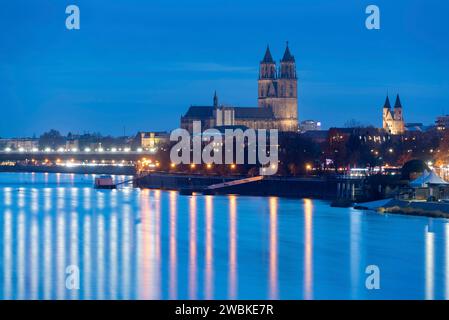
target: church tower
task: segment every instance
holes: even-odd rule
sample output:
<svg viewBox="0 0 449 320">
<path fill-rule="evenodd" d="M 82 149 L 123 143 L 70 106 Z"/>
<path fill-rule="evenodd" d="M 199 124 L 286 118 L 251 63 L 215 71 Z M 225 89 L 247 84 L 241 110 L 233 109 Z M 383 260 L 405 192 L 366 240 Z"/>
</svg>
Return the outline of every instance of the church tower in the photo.
<svg viewBox="0 0 449 320">
<path fill-rule="evenodd" d="M 260 63 L 259 77 L 258 84 L 259 96 L 258 103 L 259 107 L 269 107 L 271 104 L 271 100 L 277 96 L 277 90 L 276 79 L 277 75 L 276 68 L 276 64 L 272 57 L 269 47 L 268 45 L 263 59 Z"/>
<path fill-rule="evenodd" d="M 395 131 L 398 134 L 403 134 L 405 130 L 405 126 L 403 116 L 402 105 L 400 100 L 399 93 L 396 98 L 395 104 L 394 107 L 394 116 L 393 114 Z"/>
<path fill-rule="evenodd" d="M 294 56 L 291 53 L 287 42 L 286 48 L 282 59 L 281 59 L 278 82 L 278 100 L 273 109 L 276 118 L 282 119 L 282 127 L 284 131 L 298 131 L 298 112 L 297 89 L 297 84 L 296 65 Z"/>
<path fill-rule="evenodd" d="M 389 133 L 394 135 L 401 134 L 405 133 L 405 126 L 403 116 L 402 105 L 400 100 L 399 95 L 397 95 L 393 111 L 391 110 L 391 106 L 390 101 L 388 95 L 383 107 L 383 117 L 382 115 L 383 123 L 383 129 Z"/>
<path fill-rule="evenodd" d="M 281 60 L 280 67 L 278 71 L 268 46 L 264 58 L 260 64 L 260 68 L 258 86 L 259 91 L 258 100 L 258 106 L 262 108 L 270 108 L 273 112 L 275 119 L 274 127 L 282 131 L 292 131 L 296 132 L 298 129 L 298 114 L 296 65 L 294 56 L 291 53 L 287 43 L 283 58 Z"/>
<path fill-rule="evenodd" d="M 391 106 L 388 94 L 387 96 L 383 107 L 383 115 L 382 119 L 383 121 L 383 129 L 388 132 L 391 133 L 393 125 L 393 118 L 391 112 Z"/>
</svg>

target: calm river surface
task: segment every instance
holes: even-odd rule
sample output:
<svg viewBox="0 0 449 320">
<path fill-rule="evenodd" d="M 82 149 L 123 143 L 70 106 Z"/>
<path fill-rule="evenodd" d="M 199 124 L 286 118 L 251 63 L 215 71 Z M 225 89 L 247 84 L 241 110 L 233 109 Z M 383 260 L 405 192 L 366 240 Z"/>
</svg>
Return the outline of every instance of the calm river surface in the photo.
<svg viewBox="0 0 449 320">
<path fill-rule="evenodd" d="M 92 189 L 94 175 L 1 173 L 0 181 L 0 298 L 5 299 L 333 299 L 442 299 L 449 298 L 449 225 L 446 220 L 378 214 L 350 209 L 331 208 L 326 202 L 306 199 L 302 200 L 275 198 L 228 196 L 180 196 L 177 192 L 133 189 L 129 184 L 116 190 L 101 191 Z M 370 265 L 378 266 L 380 273 L 380 290 L 367 290 L 365 268 Z M 130 177 L 114 177 L 120 182 Z"/>
</svg>

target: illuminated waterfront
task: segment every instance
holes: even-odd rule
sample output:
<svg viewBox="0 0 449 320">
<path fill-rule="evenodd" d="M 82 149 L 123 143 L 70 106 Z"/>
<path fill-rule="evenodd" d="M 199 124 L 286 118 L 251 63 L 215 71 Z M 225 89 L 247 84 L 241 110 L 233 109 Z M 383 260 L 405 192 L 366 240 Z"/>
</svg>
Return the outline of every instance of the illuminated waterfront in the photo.
<svg viewBox="0 0 449 320">
<path fill-rule="evenodd" d="M 8 299 L 272 299 L 383 298 L 441 299 L 449 297 L 449 224 L 444 220 L 390 215 L 386 216 L 350 209 L 330 208 L 325 201 L 229 196 L 180 196 L 177 192 L 133 189 L 130 185 L 109 192 L 92 189 L 94 175 L 9 173 L 0 175 L 0 298 Z M 381 270 L 381 290 L 371 292 L 365 288 L 365 267 L 376 264 Z M 80 290 L 66 290 L 66 266 L 77 266 L 80 271 Z M 129 178 L 124 176 L 115 178 L 121 182 Z"/>
</svg>

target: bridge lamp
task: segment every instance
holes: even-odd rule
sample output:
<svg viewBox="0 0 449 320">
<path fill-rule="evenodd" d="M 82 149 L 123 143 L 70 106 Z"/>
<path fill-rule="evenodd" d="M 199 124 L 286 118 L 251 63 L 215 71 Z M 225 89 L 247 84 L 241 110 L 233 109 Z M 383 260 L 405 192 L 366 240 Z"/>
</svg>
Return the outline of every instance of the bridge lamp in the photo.
<svg viewBox="0 0 449 320">
<path fill-rule="evenodd" d="M 137 151 L 138 152 L 142 152 L 144 150 L 142 148 L 138 148 Z"/>
<path fill-rule="evenodd" d="M 207 169 L 211 169 L 212 168 L 212 164 L 210 163 L 209 163 L 206 165 Z"/>
<path fill-rule="evenodd" d="M 89 152 L 92 150 L 89 148 L 85 148 L 84 150 L 85 152 Z"/>
<path fill-rule="evenodd" d="M 117 148 L 111 148 L 111 152 L 117 152 Z"/>
<path fill-rule="evenodd" d="M 98 152 L 104 152 L 104 149 L 100 147 L 99 149 L 98 147 Z"/>
<path fill-rule="evenodd" d="M 61 153 L 65 151 L 63 148 L 59 148 L 58 151 L 59 152 Z"/>
<path fill-rule="evenodd" d="M 32 148 L 32 152 L 38 152 L 39 151 L 38 148 Z"/>
<path fill-rule="evenodd" d="M 125 153 L 126 152 L 130 152 L 130 148 L 124 148 Z"/>
<path fill-rule="evenodd" d="M 236 165 L 235 164 L 231 164 L 231 169 L 235 169 L 236 167 Z"/>
<path fill-rule="evenodd" d="M 22 147 L 20 147 L 19 150 L 19 152 L 23 152 L 26 150 Z"/>
<path fill-rule="evenodd" d="M 176 166 L 176 164 L 175 163 L 171 163 L 170 167 L 173 168 L 177 167 Z"/>
<path fill-rule="evenodd" d="M 7 149 L 6 147 L 4 151 L 7 152 L 11 152 L 11 148 L 7 147 Z"/>
<path fill-rule="evenodd" d="M 70 151 L 75 152 L 79 151 L 76 149 L 78 148 L 74 148 Z"/>
<path fill-rule="evenodd" d="M 47 147 L 46 149 L 45 147 L 45 152 L 51 152 L 51 148 Z"/>
</svg>

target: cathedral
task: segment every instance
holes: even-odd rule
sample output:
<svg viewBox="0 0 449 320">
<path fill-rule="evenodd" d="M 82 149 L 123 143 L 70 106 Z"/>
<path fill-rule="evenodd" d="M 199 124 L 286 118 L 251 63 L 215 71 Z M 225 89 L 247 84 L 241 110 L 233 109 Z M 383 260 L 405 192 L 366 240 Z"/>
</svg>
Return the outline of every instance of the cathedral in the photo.
<svg viewBox="0 0 449 320">
<path fill-rule="evenodd" d="M 260 64 L 258 84 L 258 107 L 239 107 L 220 105 L 217 94 L 215 93 L 212 106 L 191 106 L 183 117 L 181 117 L 181 128 L 185 129 L 192 133 L 194 121 L 201 121 L 202 130 L 216 127 L 231 126 L 242 126 L 254 129 L 277 129 L 283 132 L 298 132 L 298 108 L 297 85 L 296 65 L 294 56 L 291 53 L 287 43 L 286 49 L 278 67 L 271 54 L 269 47 L 267 47 L 264 57 Z"/>
<path fill-rule="evenodd" d="M 398 94 L 392 111 L 391 108 L 390 102 L 388 94 L 383 108 L 383 129 L 387 132 L 394 135 L 403 134 L 405 131 L 405 125 L 404 123 L 402 106 L 400 99 Z"/>
</svg>

